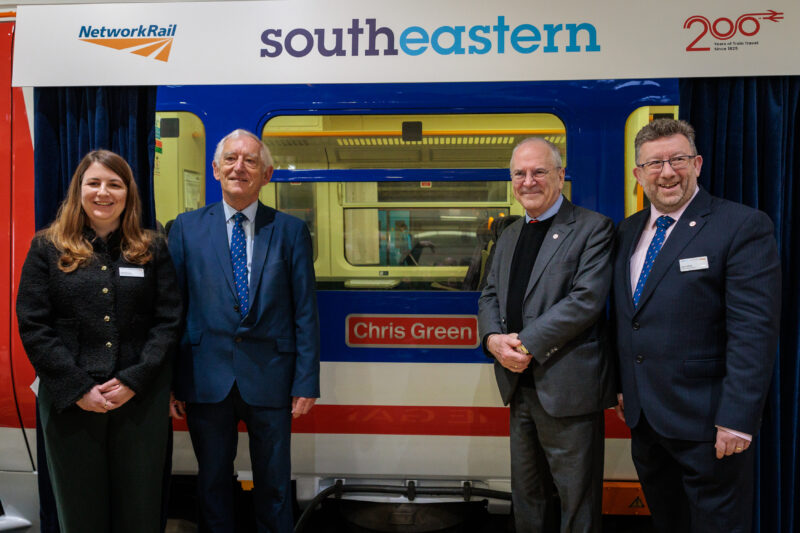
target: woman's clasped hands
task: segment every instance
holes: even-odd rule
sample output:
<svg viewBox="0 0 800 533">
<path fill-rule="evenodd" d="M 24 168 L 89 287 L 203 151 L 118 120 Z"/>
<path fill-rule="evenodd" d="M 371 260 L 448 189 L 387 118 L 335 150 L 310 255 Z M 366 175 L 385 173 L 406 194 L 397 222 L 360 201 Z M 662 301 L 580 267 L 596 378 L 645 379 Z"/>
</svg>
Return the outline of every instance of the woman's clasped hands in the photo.
<svg viewBox="0 0 800 533">
<path fill-rule="evenodd" d="M 113 410 L 122 406 L 135 395 L 135 392 L 116 378 L 113 378 L 104 383 L 96 385 L 83 395 L 81 399 L 76 402 L 81 409 L 94 412 L 103 413 Z"/>
</svg>

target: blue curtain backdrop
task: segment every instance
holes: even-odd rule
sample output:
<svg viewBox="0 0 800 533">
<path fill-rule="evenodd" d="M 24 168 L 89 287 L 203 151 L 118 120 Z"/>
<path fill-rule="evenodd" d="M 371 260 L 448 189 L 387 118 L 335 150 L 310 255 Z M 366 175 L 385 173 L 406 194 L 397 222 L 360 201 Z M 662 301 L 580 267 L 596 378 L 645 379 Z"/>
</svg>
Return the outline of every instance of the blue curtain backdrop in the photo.
<svg viewBox="0 0 800 533">
<path fill-rule="evenodd" d="M 755 207 L 767 213 L 774 222 L 782 264 L 783 282 L 781 335 L 772 384 L 757 445 L 756 476 L 757 481 L 754 531 L 760 533 L 800 532 L 800 348 L 798 344 L 800 328 L 800 195 L 800 149 L 800 77 L 744 77 L 682 80 L 680 84 L 680 116 L 695 127 L 697 134 L 697 150 L 705 158 L 699 182 L 712 194 Z"/>
<path fill-rule="evenodd" d="M 154 153 L 156 87 L 82 87 L 78 88 L 34 88 L 34 148 L 35 212 L 36 230 L 42 229 L 52 222 L 59 206 L 65 196 L 74 170 L 84 155 L 91 150 L 100 148 L 112 150 L 126 159 L 131 166 L 142 200 L 143 222 L 146 227 L 153 227 L 155 216 L 152 181 Z M 41 429 L 37 415 L 37 463 L 39 468 L 40 524 L 42 533 L 59 533 L 55 503 L 47 468 Z"/>
<path fill-rule="evenodd" d="M 131 167 L 141 194 L 144 225 L 152 228 L 155 221 L 152 184 L 155 132 L 156 87 L 78 87 L 74 88 L 34 88 L 34 121 L 35 211 L 37 230 L 46 226 L 54 219 L 57 209 L 64 197 L 73 172 L 82 157 L 91 150 L 102 148 L 116 152 L 127 160 Z"/>
</svg>

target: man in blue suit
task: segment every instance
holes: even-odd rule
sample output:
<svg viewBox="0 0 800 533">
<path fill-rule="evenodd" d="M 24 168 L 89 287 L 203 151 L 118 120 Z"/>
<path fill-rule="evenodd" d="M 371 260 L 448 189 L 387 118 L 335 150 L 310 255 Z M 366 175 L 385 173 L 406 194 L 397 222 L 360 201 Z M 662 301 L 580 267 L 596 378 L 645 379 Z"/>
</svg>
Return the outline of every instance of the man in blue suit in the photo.
<svg viewBox="0 0 800 533">
<path fill-rule="evenodd" d="M 293 529 L 290 469 L 290 435 L 292 418 L 308 413 L 319 394 L 319 333 L 310 232 L 302 221 L 259 203 L 259 191 L 271 178 L 273 167 L 269 151 L 257 136 L 243 130 L 235 130 L 219 142 L 213 160 L 214 177 L 221 183 L 223 201 L 178 216 L 169 233 L 169 247 L 176 269 L 186 311 L 185 328 L 175 369 L 174 390 L 179 406 L 185 405 L 189 430 L 199 467 L 198 480 L 201 532 L 234 532 L 234 510 L 232 485 L 233 463 L 236 453 L 239 421 L 244 421 L 248 430 L 254 485 L 254 502 L 258 532 L 287 533 Z"/>
<path fill-rule="evenodd" d="M 712 196 L 696 185 L 703 161 L 695 149 L 693 128 L 686 122 L 660 118 L 640 130 L 635 141 L 637 167 L 633 171 L 651 206 L 620 223 L 612 259 L 614 267 L 612 305 L 622 390 L 616 412 L 631 426 L 633 459 L 658 532 L 745 532 L 751 530 L 754 477 L 752 437 L 758 432 L 771 377 L 779 329 L 780 265 L 771 221 L 763 212 Z"/>
</svg>

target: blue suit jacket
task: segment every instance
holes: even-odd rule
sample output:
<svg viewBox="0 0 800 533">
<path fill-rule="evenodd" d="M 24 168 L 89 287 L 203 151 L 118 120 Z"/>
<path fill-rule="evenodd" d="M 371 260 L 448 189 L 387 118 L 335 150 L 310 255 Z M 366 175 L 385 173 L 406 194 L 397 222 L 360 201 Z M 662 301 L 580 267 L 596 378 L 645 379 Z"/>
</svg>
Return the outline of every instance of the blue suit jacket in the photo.
<svg viewBox="0 0 800 533">
<path fill-rule="evenodd" d="M 175 370 L 174 388 L 177 399 L 191 402 L 214 403 L 224 400 L 235 381 L 245 402 L 251 405 L 276 408 L 290 405 L 292 396 L 319 397 L 319 330 L 311 240 L 306 225 L 300 220 L 259 203 L 255 223 L 249 292 L 250 310 L 245 318 L 240 316 L 234 283 L 224 211 L 221 202 L 179 216 L 169 231 L 169 248 L 175 265 L 186 312 L 185 325 Z"/>
<path fill-rule="evenodd" d="M 650 214 L 649 210 L 642 211 L 619 223 L 613 257 L 614 271 L 612 311 L 627 425 L 635 428 L 643 410 L 650 425 L 660 434 L 669 438 L 698 441 L 714 439 L 717 425 L 751 434 L 757 434 L 770 381 L 779 330 L 780 294 L 780 265 L 771 221 L 764 213 L 742 205 L 714 197 L 701 189 L 686 209 L 658 255 L 643 290 L 637 310 L 633 309 L 629 261 Z M 681 271 L 680 259 L 706 257 L 709 268 Z"/>
</svg>

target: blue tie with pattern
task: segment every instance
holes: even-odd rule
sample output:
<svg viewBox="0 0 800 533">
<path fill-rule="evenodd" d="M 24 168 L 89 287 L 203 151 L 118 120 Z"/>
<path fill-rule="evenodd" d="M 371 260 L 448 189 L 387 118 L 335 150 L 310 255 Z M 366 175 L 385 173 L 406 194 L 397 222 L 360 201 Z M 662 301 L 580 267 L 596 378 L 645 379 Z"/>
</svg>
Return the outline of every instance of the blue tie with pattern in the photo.
<svg viewBox="0 0 800 533">
<path fill-rule="evenodd" d="M 231 237 L 231 256 L 235 285 L 239 301 L 239 310 L 242 317 L 246 316 L 249 308 L 248 281 L 246 239 L 242 224 L 247 218 L 243 213 L 237 212 L 234 216 L 234 224 Z"/>
<path fill-rule="evenodd" d="M 676 220 L 666 215 L 662 215 L 656 221 L 657 230 L 651 241 L 646 253 L 645 261 L 640 274 L 633 296 L 634 309 L 638 306 L 639 299 L 648 276 L 652 268 L 654 261 L 660 250 L 664 242 L 667 230 Z"/>
</svg>

